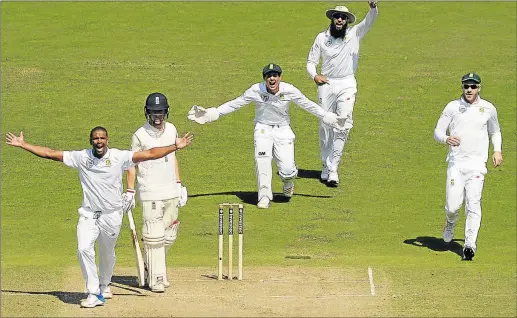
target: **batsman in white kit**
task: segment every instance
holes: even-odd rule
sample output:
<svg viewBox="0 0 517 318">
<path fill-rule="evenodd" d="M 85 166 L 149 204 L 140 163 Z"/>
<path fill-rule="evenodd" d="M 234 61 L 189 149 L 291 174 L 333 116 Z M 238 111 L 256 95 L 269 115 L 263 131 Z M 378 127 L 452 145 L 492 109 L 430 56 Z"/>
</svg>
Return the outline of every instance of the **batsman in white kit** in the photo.
<svg viewBox="0 0 517 318">
<path fill-rule="evenodd" d="M 465 200 L 466 217 L 465 230 L 465 241 L 462 258 L 464 260 L 472 260 L 477 250 L 476 244 L 482 217 L 481 208 L 482 194 L 485 175 L 487 171 L 486 163 L 488 159 L 489 137 L 491 138 L 493 148 L 492 163 L 495 168 L 502 164 L 502 137 L 496 109 L 494 105 L 488 101 L 481 98 L 479 94 L 481 89 L 481 77 L 474 73 L 468 73 L 461 78 L 463 94 L 460 99 L 449 102 L 443 111 L 434 131 L 434 139 L 443 144 L 447 144 L 449 148 L 446 160 L 448 164 L 446 186 L 446 198 L 445 209 L 446 219 L 443 231 L 443 240 L 450 243 L 454 237 L 454 228 L 459 216 L 459 210 Z"/>
<path fill-rule="evenodd" d="M 356 21 L 355 15 L 344 6 L 337 6 L 333 9 L 327 10 L 326 15 L 331 21 L 329 28 L 317 35 L 309 53 L 306 67 L 308 73 L 318 87 L 318 97 L 322 108 L 326 111 L 335 112 L 338 116 L 346 118 L 346 130 L 336 130 L 321 121 L 319 130 L 320 144 L 320 157 L 322 164 L 321 181 L 326 182 L 328 186 L 337 187 L 339 183 L 338 169 L 346 142 L 353 126 L 353 119 L 352 115 L 356 99 L 357 85 L 355 74 L 358 66 L 360 43 L 372 26 L 378 15 L 378 9 L 375 1 L 368 1 L 370 9 L 364 20 L 354 26 L 348 26 Z M 317 73 L 317 66 L 322 59 L 321 73 Z"/>
<path fill-rule="evenodd" d="M 83 201 L 81 206 L 78 210 L 79 216 L 77 227 L 77 237 L 78 241 L 77 254 L 89 296 L 81 302 L 81 307 L 91 308 L 104 305 L 106 298 L 112 298 L 112 293 L 109 285 L 111 281 L 115 263 L 115 247 L 122 223 L 123 215 L 122 184 L 123 172 L 131 167 L 136 163 L 160 158 L 189 145 L 192 141 L 193 136 L 189 133 L 168 147 L 160 147 L 138 152 L 108 148 L 108 133 L 105 128 L 98 126 L 90 131 L 90 143 L 93 148 L 76 151 L 61 151 L 30 144 L 25 141 L 22 131 L 19 137 L 9 132 L 6 137 L 6 144 L 19 147 L 40 157 L 62 162 L 67 166 L 78 170 L 83 193 Z M 95 241 L 98 241 L 99 263 L 99 276 L 95 259 Z"/>
<path fill-rule="evenodd" d="M 144 222 L 142 230 L 146 275 L 145 282 L 153 292 L 164 292 L 165 288 L 170 286 L 166 272 L 166 254 L 176 240 L 179 226 L 179 208 L 185 205 L 187 201 L 187 190 L 181 183 L 177 158 L 175 152 L 161 158 L 140 163 L 128 170 L 127 179 L 127 189 L 124 195 L 124 210 L 135 208 L 135 176 L 137 180 L 136 192 L 142 205 Z M 179 138 L 175 125 L 166 121 L 169 114 L 169 106 L 166 96 L 160 93 L 152 93 L 146 99 L 144 111 L 147 122 L 132 135 L 131 151 L 138 151 L 146 150 L 154 147 L 175 144 Z"/>
<path fill-rule="evenodd" d="M 216 107 L 206 109 L 196 105 L 192 107 L 188 114 L 188 118 L 200 124 L 210 123 L 216 120 L 221 116 L 226 115 L 254 102 L 256 106 L 254 136 L 256 173 L 258 188 L 258 208 L 269 208 L 273 198 L 272 185 L 272 158 L 276 161 L 279 174 L 283 182 L 283 195 L 290 199 L 294 192 L 294 181 L 298 172 L 295 162 L 295 156 L 294 145 L 295 135 L 290 125 L 289 104 L 293 102 L 319 118 L 326 124 L 338 130 L 344 129 L 345 122 L 344 118 L 340 118 L 334 113 L 325 111 L 315 103 L 302 94 L 300 90 L 291 84 L 282 81 L 282 70 L 280 66 L 272 63 L 263 67 L 262 76 L 264 81 L 253 85 L 239 97 Z"/>
</svg>

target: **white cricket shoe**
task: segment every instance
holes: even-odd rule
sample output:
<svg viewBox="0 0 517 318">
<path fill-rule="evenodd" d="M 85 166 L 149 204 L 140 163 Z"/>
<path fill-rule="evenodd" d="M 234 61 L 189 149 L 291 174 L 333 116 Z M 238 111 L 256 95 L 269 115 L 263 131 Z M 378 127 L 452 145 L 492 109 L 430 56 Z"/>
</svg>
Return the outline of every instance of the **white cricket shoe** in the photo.
<svg viewBox="0 0 517 318">
<path fill-rule="evenodd" d="M 446 222 L 443 229 L 443 238 L 444 242 L 448 243 L 451 242 L 454 236 L 454 229 L 455 225 L 454 223 L 450 223 L 446 218 Z"/>
<path fill-rule="evenodd" d="M 104 299 L 112 299 L 113 297 L 113 295 L 111 289 L 109 285 L 108 286 L 104 285 L 101 285 L 100 288 L 101 295 L 102 295 Z"/>
<path fill-rule="evenodd" d="M 158 282 L 153 286 L 151 287 L 151 291 L 157 293 L 163 293 L 165 291 L 165 287 L 163 282 Z"/>
<path fill-rule="evenodd" d="M 170 287 L 170 283 L 166 278 L 163 283 L 163 284 L 165 288 L 169 288 Z"/>
<path fill-rule="evenodd" d="M 284 181 L 283 186 L 283 193 L 285 197 L 290 198 L 293 196 L 294 190 L 294 182 L 291 180 L 287 180 L 289 181 Z"/>
<path fill-rule="evenodd" d="M 326 182 L 328 180 L 329 176 L 329 172 L 327 167 L 325 166 L 327 165 L 323 165 L 322 168 L 320 179 L 321 181 Z"/>
<path fill-rule="evenodd" d="M 101 295 L 89 294 L 86 300 L 81 301 L 80 306 L 83 308 L 92 308 L 98 306 L 103 306 L 105 302 L 104 297 Z"/>
<path fill-rule="evenodd" d="M 270 207 L 270 201 L 268 197 L 262 197 L 257 204 L 257 207 L 261 209 L 266 209 Z"/>
<path fill-rule="evenodd" d="M 331 187 L 337 187 L 339 183 L 339 177 L 337 171 L 329 171 L 329 176 L 327 181 L 327 185 Z"/>
</svg>

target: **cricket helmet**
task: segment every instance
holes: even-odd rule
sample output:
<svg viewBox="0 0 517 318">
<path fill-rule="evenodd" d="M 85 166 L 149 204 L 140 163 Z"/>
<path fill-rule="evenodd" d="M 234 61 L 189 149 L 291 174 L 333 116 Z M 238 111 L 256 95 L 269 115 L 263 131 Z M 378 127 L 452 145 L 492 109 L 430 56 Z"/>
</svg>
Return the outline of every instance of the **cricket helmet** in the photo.
<svg viewBox="0 0 517 318">
<path fill-rule="evenodd" d="M 146 99 L 144 110 L 146 118 L 150 121 L 151 120 L 150 115 L 152 114 L 156 114 L 156 112 L 163 112 L 165 120 L 168 116 L 169 112 L 169 107 L 168 102 L 166 96 L 160 93 L 156 92 L 149 95 Z"/>
</svg>

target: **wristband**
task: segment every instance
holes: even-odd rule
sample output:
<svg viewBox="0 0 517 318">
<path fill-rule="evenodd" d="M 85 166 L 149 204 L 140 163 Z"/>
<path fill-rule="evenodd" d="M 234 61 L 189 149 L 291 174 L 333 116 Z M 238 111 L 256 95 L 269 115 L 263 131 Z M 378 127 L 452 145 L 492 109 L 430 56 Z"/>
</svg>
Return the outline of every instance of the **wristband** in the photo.
<svg viewBox="0 0 517 318">
<path fill-rule="evenodd" d="M 126 192 L 135 193 L 135 190 L 133 189 L 127 189 Z"/>
</svg>

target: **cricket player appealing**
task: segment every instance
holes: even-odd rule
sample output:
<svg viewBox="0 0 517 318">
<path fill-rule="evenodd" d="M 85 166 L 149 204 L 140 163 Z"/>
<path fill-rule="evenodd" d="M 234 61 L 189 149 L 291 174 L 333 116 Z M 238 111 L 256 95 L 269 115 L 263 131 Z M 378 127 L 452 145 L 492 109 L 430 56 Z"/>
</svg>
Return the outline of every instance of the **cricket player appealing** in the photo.
<svg viewBox="0 0 517 318">
<path fill-rule="evenodd" d="M 146 281 L 152 292 L 164 292 L 164 288 L 169 286 L 166 273 L 166 253 L 170 247 L 176 240 L 178 228 L 180 223 L 178 219 L 179 213 L 178 208 L 184 206 L 187 200 L 187 192 L 185 187 L 181 185 L 178 163 L 175 151 L 161 158 L 140 163 L 128 170 L 127 179 L 127 190 L 124 196 L 124 210 L 126 211 L 135 207 L 135 175 L 138 182 L 136 191 L 142 204 L 144 222 L 142 232 L 145 257 Z M 166 122 L 169 112 L 169 106 L 166 97 L 160 93 L 152 93 L 146 99 L 144 111 L 147 122 L 132 135 L 131 151 L 138 151 L 146 150 L 155 147 L 166 146 L 177 143 L 178 138 L 177 129 L 172 123 Z"/>
<path fill-rule="evenodd" d="M 356 98 L 357 88 L 357 83 L 354 75 L 358 66 L 360 42 L 370 29 L 378 14 L 377 1 L 368 1 L 370 9 L 364 20 L 352 27 L 348 26 L 356 21 L 355 15 L 344 6 L 337 6 L 333 9 L 326 11 L 326 15 L 331 21 L 330 27 L 317 35 L 309 53 L 306 67 L 307 71 L 318 87 L 318 97 L 322 108 L 326 111 L 334 112 L 341 117 L 346 117 L 346 130 L 336 130 L 321 121 L 319 130 L 320 142 L 320 156 L 322 164 L 321 180 L 329 186 L 335 187 L 339 185 L 338 168 L 344 148 L 353 125 L 352 114 Z M 322 59 L 321 74 L 315 69 Z"/>
<path fill-rule="evenodd" d="M 61 151 L 27 143 L 22 132 L 17 136 L 11 133 L 6 134 L 6 141 L 8 145 L 19 147 L 43 158 L 62 162 L 67 166 L 78 170 L 83 193 L 83 201 L 81 206 L 78 210 L 79 214 L 77 229 L 78 248 L 77 254 L 89 296 L 80 302 L 81 306 L 89 308 L 104 305 L 105 298 L 112 298 L 110 284 L 116 259 L 115 254 L 115 247 L 122 223 L 123 214 L 122 181 L 123 172 L 131 167 L 135 163 L 160 158 L 187 146 L 192 142 L 193 136 L 187 133 L 174 144 L 164 147 L 159 147 L 137 152 L 108 148 L 108 131 L 104 128 L 99 126 L 92 129 L 90 133 L 90 143 L 93 148 L 76 151 Z M 98 274 L 95 258 L 95 244 L 98 240 L 99 264 L 100 279 Z"/>
<path fill-rule="evenodd" d="M 482 216 L 481 209 L 482 193 L 485 175 L 487 171 L 486 164 L 488 158 L 489 138 L 490 135 L 493 147 L 492 163 L 495 168 L 503 163 L 502 152 L 502 138 L 496 109 L 493 104 L 483 99 L 479 95 L 481 88 L 481 78 L 476 73 L 470 73 L 463 76 L 461 80 L 463 93 L 460 99 L 449 102 L 443 111 L 434 131 L 434 140 L 449 146 L 449 150 L 446 160 L 448 162 L 446 188 L 446 199 L 445 208 L 446 220 L 443 232 L 443 240 L 450 243 L 454 236 L 454 228 L 459 216 L 458 212 L 465 200 L 466 223 L 465 228 L 465 241 L 462 260 L 472 260 L 477 248 L 476 244 Z"/>
<path fill-rule="evenodd" d="M 345 120 L 331 112 L 327 112 L 303 95 L 300 90 L 288 83 L 282 81 L 282 68 L 275 64 L 268 64 L 263 68 L 262 75 L 264 81 L 253 85 L 239 97 L 217 107 L 205 109 L 199 106 L 193 106 L 188 115 L 189 119 L 201 124 L 209 123 L 216 120 L 221 116 L 226 115 L 239 109 L 244 106 L 254 102 L 256 106 L 254 137 L 254 148 L 257 180 L 258 186 L 258 208 L 268 208 L 273 197 L 272 190 L 272 159 L 275 159 L 280 177 L 283 181 L 283 193 L 285 197 L 291 198 L 294 191 L 294 180 L 298 172 L 295 162 L 294 140 L 295 136 L 290 126 L 289 107 L 291 101 L 319 118 L 328 125 L 340 129 L 344 129 Z"/>
</svg>

